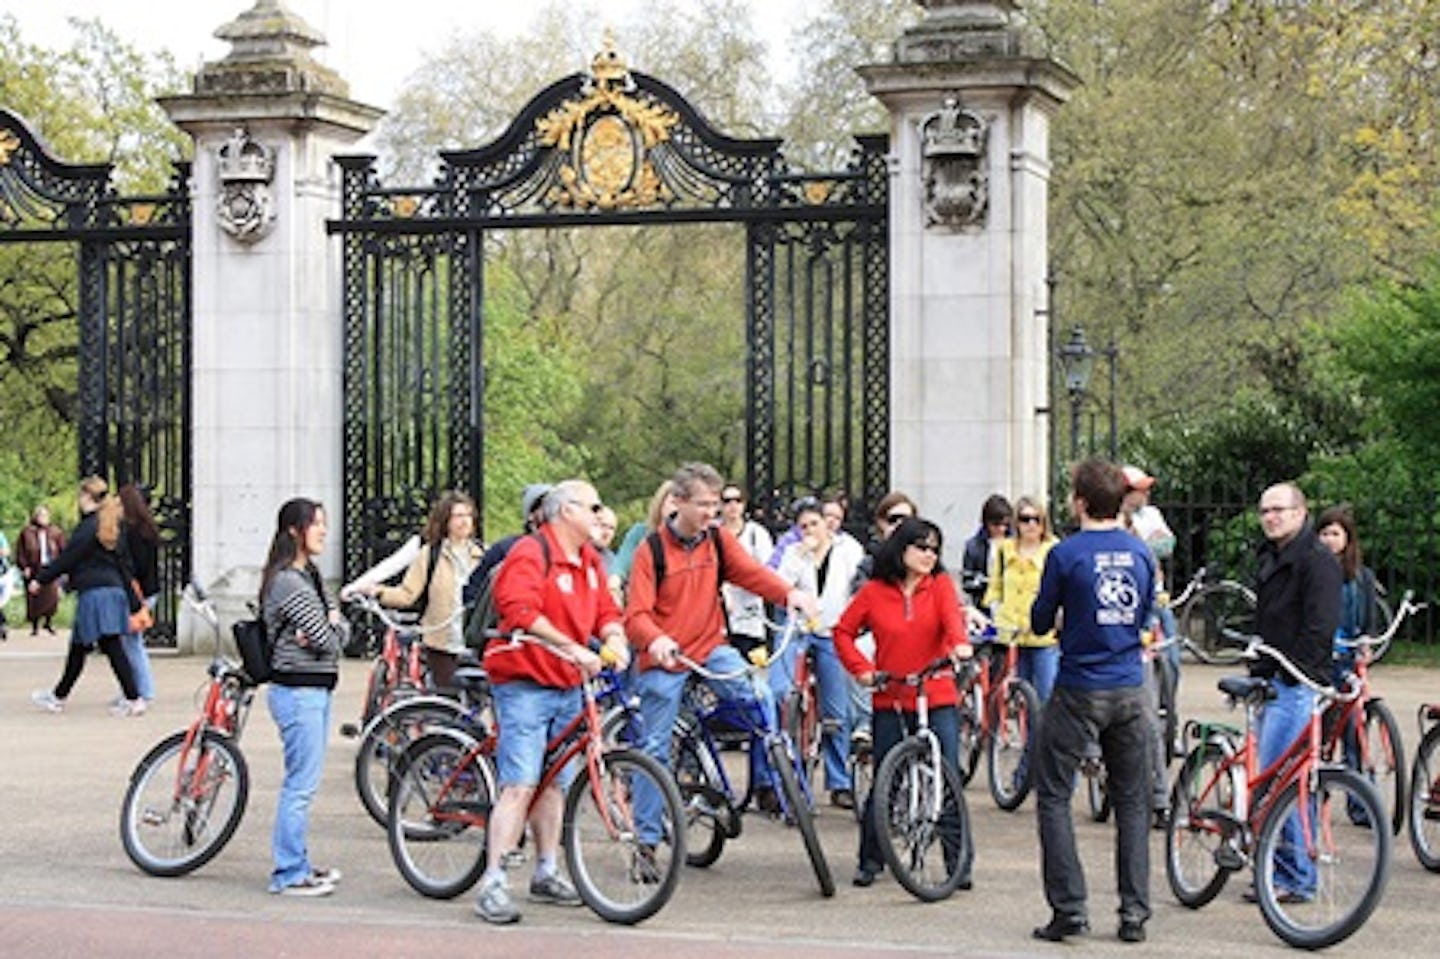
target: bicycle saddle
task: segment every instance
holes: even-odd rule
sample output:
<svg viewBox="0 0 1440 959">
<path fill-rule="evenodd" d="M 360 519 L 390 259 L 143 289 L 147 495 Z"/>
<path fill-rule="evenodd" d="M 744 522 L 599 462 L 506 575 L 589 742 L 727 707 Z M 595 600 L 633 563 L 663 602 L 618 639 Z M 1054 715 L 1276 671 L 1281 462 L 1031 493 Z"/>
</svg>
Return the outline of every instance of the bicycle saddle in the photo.
<svg viewBox="0 0 1440 959">
<path fill-rule="evenodd" d="M 1268 680 L 1260 677 L 1240 676 L 1242 677 L 1223 677 L 1217 684 L 1220 691 L 1233 700 L 1259 703 L 1274 698 L 1275 694 Z"/>
</svg>

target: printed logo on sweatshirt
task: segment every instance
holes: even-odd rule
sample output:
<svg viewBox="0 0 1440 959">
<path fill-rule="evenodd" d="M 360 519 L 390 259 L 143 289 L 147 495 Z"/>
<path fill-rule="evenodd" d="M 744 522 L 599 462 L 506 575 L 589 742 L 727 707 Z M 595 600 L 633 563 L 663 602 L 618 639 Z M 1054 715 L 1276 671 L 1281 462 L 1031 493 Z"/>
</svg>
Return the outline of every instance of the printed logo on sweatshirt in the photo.
<svg viewBox="0 0 1440 959">
<path fill-rule="evenodd" d="M 1094 555 L 1095 573 L 1094 587 L 1097 604 L 1096 615 L 1097 626 L 1135 625 L 1140 604 L 1140 591 L 1133 572 L 1137 561 L 1134 553 L 1127 551 L 1101 552 Z"/>
</svg>

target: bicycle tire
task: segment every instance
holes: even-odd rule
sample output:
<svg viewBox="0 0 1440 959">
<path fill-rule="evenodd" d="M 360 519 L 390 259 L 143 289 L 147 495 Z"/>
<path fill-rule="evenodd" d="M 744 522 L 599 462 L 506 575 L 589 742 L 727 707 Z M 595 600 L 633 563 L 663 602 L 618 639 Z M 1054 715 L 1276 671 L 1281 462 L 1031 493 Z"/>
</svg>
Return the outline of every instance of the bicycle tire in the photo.
<svg viewBox="0 0 1440 959">
<path fill-rule="evenodd" d="M 851 751 L 847 757 L 847 768 L 850 778 L 854 800 L 852 814 L 857 823 L 863 823 L 867 797 L 871 796 L 874 780 L 874 768 L 872 748 L 868 742 L 858 747 L 852 739 Z"/>
<path fill-rule="evenodd" d="M 365 729 L 355 755 L 353 777 L 358 798 L 369 816 L 383 829 L 387 826 L 389 797 L 398 763 L 406 748 L 430 727 L 465 722 L 465 710 L 456 702 L 434 697 L 419 701 L 407 701 L 394 704 L 377 715 Z"/>
<path fill-rule="evenodd" d="M 726 828 L 719 818 L 721 811 L 713 807 L 717 799 L 724 796 L 723 782 L 715 767 L 716 759 L 696 736 L 690 723 L 678 723 L 672 739 L 671 767 L 680 797 L 686 825 L 686 865 L 705 869 L 719 860 L 728 837 Z"/>
<path fill-rule="evenodd" d="M 394 789 L 390 791 L 387 820 L 387 839 L 393 862 L 408 885 L 426 898 L 451 899 L 472 888 L 486 869 L 486 828 L 460 816 L 475 816 L 486 819 L 496 796 L 494 776 L 486 757 L 475 753 L 472 743 L 453 733 L 431 732 L 417 739 L 403 753 Z"/>
<path fill-rule="evenodd" d="M 1405 823 L 1407 776 L 1402 738 L 1396 719 L 1382 700 L 1372 699 L 1365 703 L 1364 734 L 1366 745 L 1362 758 L 1363 766 L 1360 773 L 1375 786 L 1390 820 L 1393 835 L 1399 836 Z"/>
<path fill-rule="evenodd" d="M 585 904 L 609 923 L 636 924 L 659 912 L 673 895 L 686 854 L 686 834 L 680 795 L 670 774 L 653 758 L 635 749 L 614 749 L 601 753 L 593 768 L 586 764 L 572 782 L 565 800 L 562 840 L 572 881 Z M 653 845 L 641 843 L 641 824 L 636 820 L 634 796 L 641 781 L 661 797 L 663 821 L 660 840 Z M 595 783 L 592 777 L 598 773 L 603 781 Z"/>
<path fill-rule="evenodd" d="M 873 815 L 879 844 L 887 866 L 903 888 L 921 901 L 932 902 L 948 898 L 959 886 L 971 836 L 963 788 L 955 771 L 942 760 L 938 785 L 935 770 L 930 764 L 930 748 L 924 741 L 914 737 L 889 750 L 877 773 Z M 930 809 L 936 788 L 942 789 L 939 818 L 931 816 Z"/>
<path fill-rule="evenodd" d="M 823 896 L 829 898 L 835 894 L 835 882 L 815 829 L 812 810 L 799 784 L 787 744 L 779 739 L 769 743 L 766 748 L 771 767 L 779 780 L 779 787 L 789 815 L 800 833 L 806 853 Z"/>
<path fill-rule="evenodd" d="M 1254 633 L 1255 594 L 1246 587 L 1229 579 L 1203 586 L 1182 610 L 1179 624 L 1181 634 L 1190 639 L 1190 647 L 1205 663 L 1230 664 L 1238 662 L 1241 651 L 1226 645 L 1223 639 L 1223 631 L 1229 629 L 1248 634 Z"/>
<path fill-rule="evenodd" d="M 1216 742 L 1205 742 L 1193 748 L 1180 767 L 1171 792 L 1170 815 L 1166 825 L 1166 875 L 1172 892 L 1181 905 L 1197 910 L 1212 901 L 1222 890 L 1233 870 L 1221 865 L 1217 855 L 1230 840 L 1242 772 L 1235 767 L 1219 771 L 1227 753 Z"/>
<path fill-rule="evenodd" d="M 1325 768 L 1319 769 L 1310 824 L 1315 835 L 1317 887 L 1307 902 L 1282 901 L 1282 890 L 1277 883 L 1275 857 L 1286 845 L 1284 825 L 1292 815 L 1299 816 L 1299 782 L 1289 783 L 1269 812 L 1260 831 L 1255 857 L 1256 891 L 1262 913 L 1274 934 L 1293 947 L 1318 950 L 1339 943 L 1359 929 L 1378 905 L 1389 875 L 1392 839 L 1389 829 L 1353 825 L 1347 818 L 1347 807 L 1352 801 L 1364 807 L 1368 823 L 1378 823 L 1384 820 L 1384 806 L 1374 785 L 1349 769 Z M 1311 840 L 1290 853 L 1304 857 Z"/>
<path fill-rule="evenodd" d="M 814 790 L 823 747 L 821 723 L 818 708 L 818 698 L 815 694 L 812 675 L 808 670 L 803 680 L 804 689 L 799 683 L 786 695 L 782 711 L 785 721 L 785 729 L 795 747 L 807 784 Z"/>
<path fill-rule="evenodd" d="M 1156 661 L 1156 667 L 1159 674 L 1159 710 L 1161 714 L 1160 732 L 1165 738 L 1163 753 L 1167 763 L 1183 755 L 1183 750 L 1180 746 L 1178 700 L 1179 673 L 1174 664 L 1162 654 Z"/>
<path fill-rule="evenodd" d="M 1410 805 L 1408 821 L 1410 843 L 1419 863 L 1429 871 L 1440 872 L 1440 724 L 1435 724 L 1427 730 L 1416 750 L 1409 789 Z"/>
<path fill-rule="evenodd" d="M 958 773 L 963 786 L 968 786 L 977 770 L 985 736 L 981 719 L 984 710 L 983 691 L 974 681 L 961 689 L 960 703 L 957 714 L 959 728 Z"/>
<path fill-rule="evenodd" d="M 1087 794 L 1090 817 L 1093 822 L 1102 823 L 1108 821 L 1112 810 L 1111 804 L 1105 782 L 1105 773 L 1103 767 L 1093 774 L 1083 774 L 1087 784 Z"/>
<path fill-rule="evenodd" d="M 389 674 L 389 668 L 384 658 L 379 658 L 372 665 L 367 677 L 366 691 L 361 716 L 361 727 L 366 726 L 382 711 L 394 687 Z"/>
<path fill-rule="evenodd" d="M 248 799 L 248 768 L 242 753 L 230 737 L 208 730 L 188 752 L 183 748 L 188 733 L 181 731 L 164 738 L 141 759 L 131 776 L 121 807 L 120 828 L 122 844 L 128 857 L 141 870 L 156 877 L 173 877 L 188 874 L 212 860 L 233 837 L 243 817 Z M 198 771 L 208 786 L 197 803 L 177 799 L 177 790 L 186 789 Z"/>
<path fill-rule="evenodd" d="M 991 730 L 987 748 L 987 768 L 991 796 L 999 808 L 1007 812 L 1017 810 L 1030 792 L 1033 776 L 1033 765 L 1030 760 L 1040 709 L 1038 695 L 1028 681 L 1016 678 L 1011 680 L 1002 703 L 1002 711 Z"/>
</svg>

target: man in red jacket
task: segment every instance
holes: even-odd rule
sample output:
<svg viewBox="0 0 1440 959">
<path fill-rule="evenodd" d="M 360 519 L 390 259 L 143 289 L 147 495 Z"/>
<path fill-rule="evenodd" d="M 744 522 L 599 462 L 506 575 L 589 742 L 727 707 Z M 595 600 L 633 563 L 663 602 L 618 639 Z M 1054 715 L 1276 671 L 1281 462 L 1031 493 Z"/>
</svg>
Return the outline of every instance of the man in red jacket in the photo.
<svg viewBox="0 0 1440 959">
<path fill-rule="evenodd" d="M 671 738 L 688 672 L 676 657 L 681 654 L 715 672 L 727 674 L 741 671 L 746 663 L 735 648 L 727 644 L 720 595 L 720 583 L 731 583 L 774 603 L 798 609 L 809 618 L 816 617 L 816 597 L 791 586 L 749 556 L 730 532 L 716 525 L 723 481 L 717 471 L 703 462 L 682 465 L 671 480 L 677 509 L 657 530 L 664 563 L 664 577 L 657 583 L 653 551 L 648 541 L 636 550 L 627 596 L 625 628 L 637 653 L 638 677 L 636 682 L 644 728 L 644 750 L 669 769 Z M 756 692 L 747 678 L 709 684 L 721 698 L 756 703 Z M 636 794 L 636 814 L 647 829 L 659 829 L 658 797 Z M 760 789 L 769 785 L 769 771 L 762 760 L 755 771 Z M 762 687 L 760 704 L 767 712 L 774 709 Z"/>
<path fill-rule="evenodd" d="M 496 755 L 499 796 L 488 825 L 488 859 L 474 911 L 490 923 L 513 923 L 521 917 L 509 894 L 504 869 L 505 857 L 518 846 L 531 800 L 542 775 L 546 744 L 582 709 L 580 683 L 599 672 L 602 660 L 587 644 L 597 635 L 622 668 L 629 659 L 620 613 L 609 592 L 601 560 L 592 543 L 600 502 L 594 487 L 580 480 L 570 480 L 558 484 L 541 502 L 543 523 L 537 532 L 520 538 L 506 556 L 493 590 L 503 632 L 522 631 L 534 641 L 516 642 L 492 641 L 487 647 L 483 661 L 490 678 L 499 734 Z M 536 869 L 528 890 L 530 900 L 561 905 L 579 905 L 579 895 L 558 872 L 557 859 L 568 771 L 544 790 L 529 818 L 536 844 Z"/>
</svg>

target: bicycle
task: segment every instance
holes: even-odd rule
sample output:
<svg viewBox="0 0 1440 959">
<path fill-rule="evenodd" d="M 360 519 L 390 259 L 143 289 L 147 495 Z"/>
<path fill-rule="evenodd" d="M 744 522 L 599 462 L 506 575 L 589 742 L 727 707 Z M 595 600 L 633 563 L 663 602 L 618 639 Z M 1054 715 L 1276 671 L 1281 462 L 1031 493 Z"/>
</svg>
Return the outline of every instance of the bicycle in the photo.
<svg viewBox="0 0 1440 959">
<path fill-rule="evenodd" d="M 1004 656 L 985 664 L 981 656 L 976 657 L 976 668 L 967 670 L 960 683 L 959 710 L 960 735 L 959 772 L 962 785 L 967 785 L 973 777 L 982 747 L 986 752 L 990 793 L 997 806 L 1006 811 L 1014 811 L 1023 803 L 1031 788 L 1032 778 L 1028 761 L 1041 708 L 1038 695 L 1031 684 L 1017 675 L 1019 630 L 1005 630 L 997 634 L 997 641 L 1005 646 Z"/>
<path fill-rule="evenodd" d="M 1178 705 L 1176 700 L 1178 679 L 1166 651 L 1178 641 L 1178 637 L 1168 637 L 1144 646 L 1142 650 L 1142 659 L 1149 674 L 1147 678 L 1154 691 L 1155 714 L 1152 729 L 1157 738 L 1152 754 L 1156 761 L 1163 761 L 1164 767 L 1154 773 L 1158 776 L 1168 776 L 1169 762 L 1182 754 L 1178 736 L 1179 722 Z M 1112 810 L 1107 785 L 1107 774 L 1098 743 L 1091 742 L 1079 768 L 1086 779 L 1089 810 L 1092 821 L 1102 823 L 1107 821 Z M 1162 823 L 1163 815 L 1157 811 L 1156 824 Z M 1156 787 L 1164 785 L 1157 779 Z"/>
<path fill-rule="evenodd" d="M 1411 845 L 1420 864 L 1429 871 L 1440 872 L 1440 704 L 1430 703 L 1419 707 L 1417 718 L 1421 732 L 1411 773 L 1410 783 L 1409 836 Z"/>
<path fill-rule="evenodd" d="M 1375 784 L 1389 815 L 1394 835 L 1399 835 L 1404 825 L 1406 788 L 1404 750 L 1398 723 L 1382 699 L 1372 695 L 1368 669 L 1374 659 L 1374 651 L 1388 646 L 1405 617 L 1424 607 L 1412 602 L 1413 593 L 1406 591 L 1384 634 L 1379 636 L 1335 640 L 1337 651 L 1353 651 L 1353 661 L 1348 671 L 1349 686 L 1356 692 L 1355 698 L 1330 704 L 1323 718 L 1324 740 L 1321 753 L 1325 761 L 1350 765 Z"/>
<path fill-rule="evenodd" d="M 1166 873 L 1172 892 L 1184 906 L 1197 909 L 1216 898 L 1232 872 L 1253 866 L 1255 895 L 1266 923 L 1280 939 L 1298 948 L 1319 949 L 1340 942 L 1355 932 L 1376 909 L 1388 878 L 1391 855 L 1391 831 L 1371 825 L 1383 822 L 1384 806 L 1373 784 L 1351 770 L 1321 765 L 1322 715 L 1327 702 L 1355 695 L 1318 685 L 1303 674 L 1284 654 L 1253 637 L 1246 641 L 1243 658 L 1266 657 L 1318 695 L 1307 725 L 1285 752 L 1264 770 L 1259 769 L 1256 714 L 1272 693 L 1268 680 L 1256 677 L 1225 677 L 1217 684 L 1230 703 L 1245 706 L 1244 737 L 1232 727 L 1189 722 L 1186 737 L 1196 741 L 1175 778 L 1166 837 Z M 1309 859 L 1317 874 L 1315 892 L 1282 890 L 1276 882 L 1276 856 L 1283 851 L 1288 857 Z M 1368 817 L 1355 825 L 1346 814 L 1352 802 Z M 1302 848 L 1291 848 L 1287 833 L 1297 829 L 1304 838 Z"/>
<path fill-rule="evenodd" d="M 608 922 L 637 924 L 661 909 L 673 894 L 685 856 L 682 802 L 673 780 L 654 759 L 637 750 L 606 743 L 592 680 L 582 683 L 582 709 L 547 745 L 543 770 L 531 807 L 574 759 L 583 764 L 569 788 L 564 802 L 562 844 L 572 880 L 585 904 Z M 452 735 L 430 733 L 406 747 L 389 800 L 387 835 L 392 858 L 407 884 L 426 897 L 449 899 L 473 887 L 486 867 L 486 826 L 496 791 L 489 765 L 495 738 L 465 744 Z M 662 798 L 661 840 L 653 846 L 641 841 L 641 824 L 635 819 L 634 795 L 642 780 Z M 510 641 L 540 641 L 518 636 Z"/>
<path fill-rule="evenodd" d="M 884 860 L 902 887 L 922 901 L 931 902 L 949 897 L 959 886 L 972 839 L 967 808 L 958 772 L 943 761 L 939 739 L 930 727 L 926 679 L 955 669 L 949 658 L 935 660 L 919 672 L 895 679 L 882 672 L 876 674 L 876 688 L 882 688 L 891 680 L 916 688 L 916 729 L 887 753 L 876 774 L 872 815 Z"/>
<path fill-rule="evenodd" d="M 1229 665 L 1238 661 L 1240 652 L 1224 641 L 1224 630 L 1229 629 L 1239 633 L 1253 632 L 1256 597 L 1253 590 L 1238 581 L 1227 579 L 1209 582 L 1207 567 L 1201 566 L 1195 573 L 1180 594 L 1167 605 L 1175 612 L 1180 643 L 1201 663 Z"/>
<path fill-rule="evenodd" d="M 752 651 L 748 666 L 729 675 L 715 672 L 682 655 L 678 660 L 697 676 L 715 683 L 747 679 L 756 693 L 753 702 L 743 702 L 692 693 L 693 717 L 683 716 L 677 724 L 672 746 L 672 769 L 682 800 L 690 850 L 686 863 L 695 867 L 707 867 L 719 859 L 726 841 L 740 836 L 742 814 L 755 796 L 754 773 L 760 754 L 765 756 L 778 780 L 777 797 L 783 818 L 796 825 L 823 896 L 833 897 L 836 885 L 814 826 L 811 789 L 801 756 L 791 738 L 772 713 L 762 707 L 760 668 L 779 657 L 796 635 L 799 622 L 793 615 L 780 630 L 776 651 L 767 658 L 763 648 Z M 748 737 L 748 759 L 752 773 L 744 796 L 737 798 L 715 740 L 708 727 L 715 722 L 740 730 Z"/>
<path fill-rule="evenodd" d="M 384 628 L 379 653 L 367 677 L 360 724 L 365 726 L 403 691 L 423 691 L 430 686 L 423 659 L 423 634 L 450 628 L 453 617 L 443 623 L 426 628 L 418 626 L 418 614 L 388 614 L 374 597 L 349 591 L 347 586 L 344 602 L 379 621 Z"/>
<path fill-rule="evenodd" d="M 218 653 L 220 629 L 215 607 L 196 583 L 184 592 L 185 599 L 210 625 L 215 635 L 217 653 L 207 669 L 208 679 L 197 718 L 185 729 L 166 737 L 148 751 L 133 771 L 121 806 L 120 837 L 126 854 L 140 870 L 157 877 L 175 877 L 194 871 L 214 858 L 235 834 L 246 808 L 249 788 L 248 766 L 238 744 L 255 694 L 255 686 L 241 668 Z"/>
</svg>

